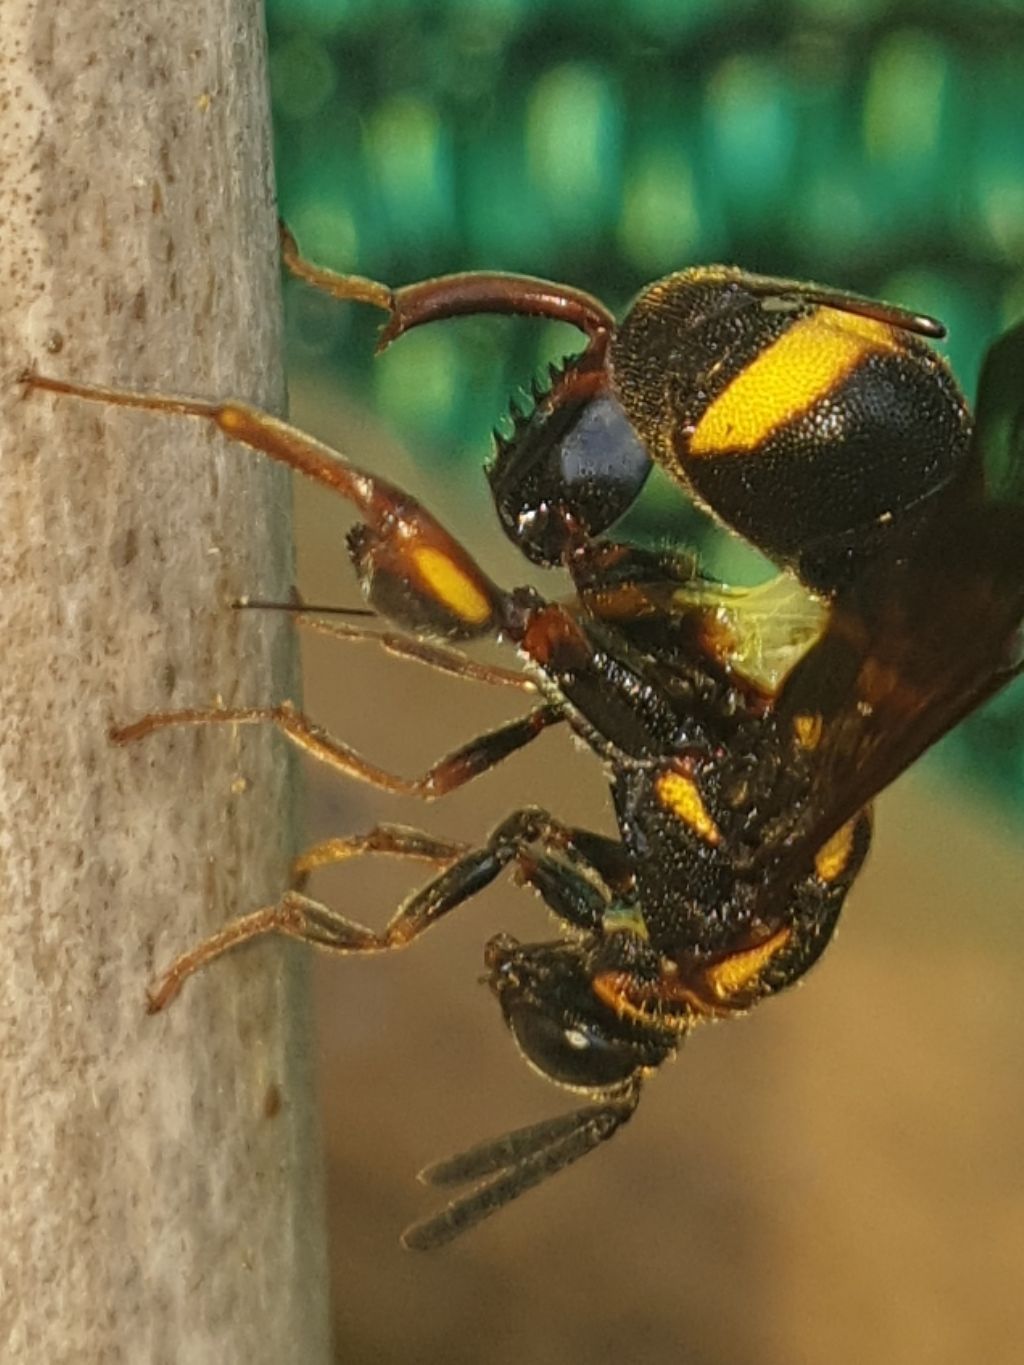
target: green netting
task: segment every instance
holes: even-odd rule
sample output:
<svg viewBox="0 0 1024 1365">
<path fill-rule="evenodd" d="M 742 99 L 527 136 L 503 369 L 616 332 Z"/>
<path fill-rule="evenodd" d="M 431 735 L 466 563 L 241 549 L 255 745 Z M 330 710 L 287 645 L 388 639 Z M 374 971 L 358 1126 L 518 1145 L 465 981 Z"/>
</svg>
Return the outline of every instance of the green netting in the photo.
<svg viewBox="0 0 1024 1365">
<path fill-rule="evenodd" d="M 482 267 L 528 271 L 573 281 L 620 307 L 646 281 L 690 262 L 723 260 L 768 273 L 818 279 L 937 314 L 950 325 L 949 359 L 970 393 L 986 341 L 1024 311 L 1024 0 L 789 0 L 619 0 L 268 0 L 280 199 L 306 253 L 330 265 L 400 282 L 455 269 Z M 468 470 L 481 462 L 509 392 L 571 341 L 556 329 L 476 321 L 425 330 L 370 367 L 374 319 L 294 291 L 289 298 L 290 337 L 296 362 L 339 367 L 347 381 L 365 388 L 423 458 Z M 1002 698 L 945 750 L 1010 790 L 1022 790 L 1024 706 L 1019 695 Z"/>
</svg>

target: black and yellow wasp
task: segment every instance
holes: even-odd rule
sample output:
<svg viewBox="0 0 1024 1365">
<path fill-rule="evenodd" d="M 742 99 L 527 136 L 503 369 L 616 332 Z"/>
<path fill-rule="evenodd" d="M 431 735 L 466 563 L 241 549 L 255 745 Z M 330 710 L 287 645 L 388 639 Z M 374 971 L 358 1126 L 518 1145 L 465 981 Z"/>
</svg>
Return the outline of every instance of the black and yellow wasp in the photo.
<svg viewBox="0 0 1024 1365">
<path fill-rule="evenodd" d="M 348 547 L 369 606 L 404 632 L 389 647 L 456 673 L 520 687 L 536 699 L 525 716 L 473 740 L 415 780 L 384 772 L 289 706 L 150 714 L 114 735 L 123 742 L 173 724 L 267 722 L 344 773 L 389 790 L 435 797 L 474 778 L 554 724 L 567 726 L 597 755 L 607 775 L 618 826 L 616 838 L 567 825 L 537 805 L 515 811 L 476 848 L 395 825 L 319 845 L 298 861 L 298 873 L 362 851 L 425 859 L 438 869 L 378 933 L 294 889 L 180 957 L 151 993 L 151 1008 L 165 1006 L 191 972 L 230 947 L 265 933 L 282 933 L 346 954 L 401 948 L 511 867 L 557 917 L 558 937 L 529 945 L 500 934 L 484 950 L 491 985 L 522 1054 L 543 1075 L 586 1098 L 575 1111 L 483 1143 L 424 1172 L 433 1185 L 472 1186 L 403 1237 L 409 1247 L 437 1247 L 598 1146 L 633 1114 L 645 1082 L 699 1020 L 739 1013 L 799 978 L 823 952 L 869 845 L 871 800 L 926 748 L 1021 670 L 1024 593 L 1024 324 L 995 343 L 985 361 L 973 424 L 950 373 L 923 338 L 943 334 L 934 321 L 843 293 L 718 267 L 681 271 L 646 288 L 619 323 L 590 295 L 542 280 L 495 274 L 454 275 L 397 290 L 309 265 L 285 233 L 285 260 L 292 273 L 336 296 L 387 310 L 382 346 L 416 326 L 462 314 L 493 312 L 561 319 L 577 325 L 587 340 L 499 445 L 488 473 L 501 526 L 531 561 L 568 570 L 575 591 L 566 601 L 499 587 L 417 500 L 280 421 L 236 403 L 136 395 L 29 374 L 30 386 L 121 405 L 193 415 L 340 494 L 360 513 Z M 701 505 L 778 565 L 780 577 L 755 589 L 733 590 L 702 577 L 690 553 L 653 551 L 615 540 L 614 523 L 633 502 L 654 462 L 666 468 Z M 514 672 L 470 659 L 455 646 L 484 637 L 507 642 L 522 666 Z"/>
</svg>

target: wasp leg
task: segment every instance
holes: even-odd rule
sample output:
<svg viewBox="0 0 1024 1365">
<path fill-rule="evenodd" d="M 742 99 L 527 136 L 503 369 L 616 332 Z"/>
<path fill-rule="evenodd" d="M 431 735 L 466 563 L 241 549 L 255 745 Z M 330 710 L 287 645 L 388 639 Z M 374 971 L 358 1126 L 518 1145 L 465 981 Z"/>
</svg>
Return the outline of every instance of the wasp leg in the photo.
<svg viewBox="0 0 1024 1365">
<path fill-rule="evenodd" d="M 524 808 L 505 818 L 482 847 L 466 851 L 402 905 L 380 934 L 370 934 L 361 945 L 365 951 L 383 951 L 403 947 L 492 883 L 507 865 L 516 864 L 520 871 L 520 880 L 534 886 L 557 915 L 583 929 L 594 929 L 611 898 L 598 873 L 575 851 L 585 833 L 564 825 L 540 808 Z M 549 879 L 536 871 L 547 863 L 530 852 L 532 845 L 578 858 L 578 868 L 561 867 L 563 880 L 574 884 L 575 895 L 565 890 L 548 899 Z"/>
<path fill-rule="evenodd" d="M 600 1102 L 559 1117 L 519 1129 L 425 1168 L 419 1179 L 434 1186 L 453 1185 L 485 1177 L 482 1182 L 426 1219 L 410 1226 L 401 1236 L 402 1244 L 409 1249 L 426 1250 L 436 1248 L 463 1234 L 530 1189 L 582 1158 L 608 1139 L 631 1117 L 639 1101 L 641 1085 L 635 1078 Z"/>
<path fill-rule="evenodd" d="M 394 292 L 388 286 L 361 276 L 343 274 L 317 265 L 302 257 L 294 235 L 283 221 L 279 221 L 279 235 L 282 266 L 292 276 L 337 299 L 365 303 L 392 314 L 394 306 Z"/>
<path fill-rule="evenodd" d="M 377 631 L 345 622 L 325 621 L 312 615 L 303 614 L 298 617 L 298 625 L 315 633 L 346 641 L 375 642 L 387 653 L 399 658 L 419 663 L 438 671 L 467 680 L 512 687 L 531 693 L 537 693 L 536 683 L 527 674 L 493 665 L 482 664 L 456 651 L 405 635 Z"/>
<path fill-rule="evenodd" d="M 460 841 L 445 840 L 405 826 L 381 824 L 365 835 L 360 835 L 329 838 L 311 846 L 293 860 L 292 873 L 295 889 L 301 891 L 310 875 L 319 868 L 335 865 L 366 853 L 379 853 L 403 856 L 437 864 L 452 863 L 469 851 L 470 845 Z"/>
<path fill-rule="evenodd" d="M 602 837 L 563 824 L 541 808 L 529 807 L 512 813 L 499 824 L 481 848 L 467 852 L 404 904 L 377 938 L 374 947 L 388 949 L 404 946 L 460 905 L 490 885 L 505 867 L 514 864 L 519 883 L 531 885 L 560 919 L 588 932 L 597 930 L 614 897 L 598 866 L 587 857 L 588 846 Z M 539 856 L 532 851 L 535 845 L 544 851 Z M 563 862 L 548 854 L 563 855 Z"/>
<path fill-rule="evenodd" d="M 151 713 L 126 726 L 111 729 L 110 738 L 119 745 L 134 742 L 157 731 L 178 726 L 272 724 L 295 746 L 337 771 L 384 791 L 432 800 L 450 792 L 493 767 L 537 737 L 544 729 L 564 719 L 559 708 L 541 705 L 520 718 L 477 737 L 431 766 L 425 773 L 411 779 L 387 771 L 370 762 L 285 702 L 273 707 L 194 709 Z"/>
<path fill-rule="evenodd" d="M 634 891 L 635 881 L 635 869 L 627 851 L 618 840 L 587 830 L 560 825 L 549 818 L 549 824 L 545 827 L 543 841 L 548 848 L 554 848 L 567 856 L 575 866 L 591 870 L 599 879 L 602 886 L 622 899 L 629 899 Z M 565 864 L 557 864 L 560 870 Z"/>
<path fill-rule="evenodd" d="M 281 934 L 342 954 L 387 952 L 404 946 L 491 884 L 504 868 L 519 857 L 532 842 L 571 850 L 578 831 L 561 825 L 545 812 L 530 808 L 515 813 L 500 824 L 483 847 L 474 849 L 399 826 L 380 826 L 370 834 L 334 844 L 333 854 L 317 858 L 317 845 L 312 852 L 315 866 L 374 851 L 444 864 L 443 870 L 402 905 L 382 931 L 374 931 L 298 891 L 288 891 L 277 903 L 242 916 L 177 958 L 149 993 L 149 1012 L 159 1012 L 173 999 L 191 974 L 231 949 L 268 934 Z M 581 896 L 580 907 L 584 927 L 592 927 L 593 905 Z"/>
<path fill-rule="evenodd" d="M 572 865 L 567 867 L 566 861 L 544 855 L 538 856 L 524 849 L 517 853 L 515 878 L 518 883 L 531 886 L 541 897 L 548 908 L 562 921 L 591 932 L 599 932 L 613 901 L 613 894 L 607 882 L 593 864 L 580 859 L 574 846 L 562 845 L 559 850 L 570 858 Z"/>
<path fill-rule="evenodd" d="M 239 609 L 279 610 L 293 613 L 297 625 L 314 633 L 347 642 L 375 644 L 393 657 L 417 663 L 454 677 L 536 693 L 538 689 L 535 681 L 522 671 L 477 662 L 456 649 L 434 644 L 414 636 L 379 630 L 347 621 L 325 620 L 318 613 L 377 615 L 372 610 L 307 606 L 296 595 L 296 601 L 273 602 L 245 597 L 232 605 Z"/>
<path fill-rule="evenodd" d="M 592 295 L 569 286 L 534 277 L 492 272 L 468 272 L 441 277 L 394 289 L 363 277 L 344 275 L 316 265 L 303 258 L 289 229 L 281 224 L 282 264 L 290 274 L 337 299 L 366 303 L 388 312 L 390 317 L 381 334 L 378 351 L 409 330 L 426 323 L 458 316 L 484 313 L 529 316 L 562 321 L 575 326 L 589 338 L 588 350 L 603 354 L 615 323 L 612 313 Z"/>
<path fill-rule="evenodd" d="M 330 914 L 327 908 L 297 892 L 289 891 L 276 903 L 240 917 L 180 955 L 147 991 L 147 1012 L 151 1014 L 161 1012 L 175 999 L 188 977 L 234 948 L 269 934 L 280 934 L 309 941 L 317 941 L 310 926 L 318 915 Z M 353 951 L 357 950 L 360 926 L 352 924 Z M 339 951 L 344 951 L 339 941 L 336 945 Z"/>
<path fill-rule="evenodd" d="M 358 573 L 370 598 L 386 599 L 389 609 L 383 612 L 398 624 L 441 637 L 468 638 L 494 634 L 504 620 L 509 601 L 460 544 L 416 500 L 393 485 L 347 462 L 330 448 L 271 415 L 240 403 L 203 401 L 179 396 L 134 393 L 107 387 L 84 385 L 26 372 L 21 381 L 30 387 L 127 408 L 197 417 L 215 425 L 230 438 L 281 463 L 344 498 L 357 509 L 365 524 L 349 538 Z"/>
<path fill-rule="evenodd" d="M 159 1013 L 177 996 L 186 978 L 230 950 L 256 938 L 275 933 L 299 939 L 340 952 L 381 950 L 380 935 L 292 889 L 274 905 L 241 916 L 178 957 L 148 992 L 148 1012 Z M 382 854 L 442 865 L 455 863 L 468 852 L 469 846 L 405 826 L 380 824 L 365 834 L 329 840 L 314 846 L 296 860 L 294 867 L 303 879 L 316 868 L 367 854 Z"/>
</svg>

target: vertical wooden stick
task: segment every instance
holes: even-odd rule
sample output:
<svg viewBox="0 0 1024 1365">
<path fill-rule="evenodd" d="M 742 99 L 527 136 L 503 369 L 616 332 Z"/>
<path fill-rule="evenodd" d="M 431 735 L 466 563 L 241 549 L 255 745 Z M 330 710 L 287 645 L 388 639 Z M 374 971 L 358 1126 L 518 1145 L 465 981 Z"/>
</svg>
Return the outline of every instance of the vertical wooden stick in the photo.
<svg viewBox="0 0 1024 1365">
<path fill-rule="evenodd" d="M 0 39 L 0 862 L 0 1175 L 5 1232 L 0 1247 L 0 1354 L 8 1365 L 95 1361 L 317 1365 L 329 1357 L 319 1176 L 298 953 L 270 944 L 211 969 L 164 1018 L 145 1018 L 145 987 L 154 970 L 199 935 L 279 895 L 285 881 L 290 829 L 287 755 L 272 733 L 191 732 L 117 750 L 106 741 L 108 725 L 165 705 L 264 702 L 294 694 L 289 623 L 269 614 L 231 612 L 235 595 L 281 596 L 290 584 L 289 485 L 274 469 L 190 424 L 21 393 L 16 377 L 27 365 L 78 378 L 244 399 L 277 409 L 282 401 L 276 237 L 260 0 L 187 0 L 126 6 L 115 0 L 4 0 Z"/>
</svg>

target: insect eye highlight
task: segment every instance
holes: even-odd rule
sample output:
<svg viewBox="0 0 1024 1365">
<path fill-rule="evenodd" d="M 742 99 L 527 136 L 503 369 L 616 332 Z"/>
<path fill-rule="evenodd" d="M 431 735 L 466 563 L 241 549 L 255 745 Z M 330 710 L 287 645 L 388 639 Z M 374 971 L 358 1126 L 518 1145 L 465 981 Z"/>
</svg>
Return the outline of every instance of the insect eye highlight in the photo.
<svg viewBox="0 0 1024 1365">
<path fill-rule="evenodd" d="M 627 1079 L 638 1067 L 634 1050 L 629 1044 L 608 1037 L 594 1024 L 579 1020 L 568 1022 L 550 1005 L 516 1000 L 505 1007 L 506 1021 L 522 1054 L 544 1076 L 566 1087 L 603 1089 Z"/>
</svg>

